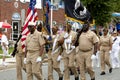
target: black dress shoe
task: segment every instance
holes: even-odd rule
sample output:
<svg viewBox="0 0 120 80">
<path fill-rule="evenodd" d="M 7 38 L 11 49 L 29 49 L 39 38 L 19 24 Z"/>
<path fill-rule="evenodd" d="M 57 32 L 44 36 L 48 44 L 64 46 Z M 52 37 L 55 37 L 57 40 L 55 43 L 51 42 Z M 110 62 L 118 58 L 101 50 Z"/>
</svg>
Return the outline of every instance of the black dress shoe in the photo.
<svg viewBox="0 0 120 80">
<path fill-rule="evenodd" d="M 59 80 L 63 80 L 63 77 L 59 77 Z"/>
<path fill-rule="evenodd" d="M 70 68 L 69 72 L 70 70 L 70 75 L 74 75 L 74 74 Z"/>
<path fill-rule="evenodd" d="M 112 72 L 112 68 L 110 68 L 109 71 L 110 74 Z"/>
<path fill-rule="evenodd" d="M 104 70 L 103 73 L 102 71 L 100 75 L 105 75 L 105 74 Z"/>
<path fill-rule="evenodd" d="M 90 80 L 95 80 L 95 78 L 94 78 Z"/>
<path fill-rule="evenodd" d="M 80 75 L 80 70 L 78 68 L 78 72 Z"/>
<path fill-rule="evenodd" d="M 75 80 L 79 80 L 79 77 L 75 77 Z"/>
</svg>

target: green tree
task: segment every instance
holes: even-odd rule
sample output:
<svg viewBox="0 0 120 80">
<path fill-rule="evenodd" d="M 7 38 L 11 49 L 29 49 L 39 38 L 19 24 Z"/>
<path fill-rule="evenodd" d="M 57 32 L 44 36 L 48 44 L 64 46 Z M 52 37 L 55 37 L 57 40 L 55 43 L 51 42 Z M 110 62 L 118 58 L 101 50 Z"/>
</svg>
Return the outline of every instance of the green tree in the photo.
<svg viewBox="0 0 120 80">
<path fill-rule="evenodd" d="M 110 21 L 111 21 L 111 18 L 113 18 L 112 15 L 113 12 L 120 12 L 120 0 L 81 0 L 83 3 L 87 8 L 90 12 L 93 18 L 95 19 L 96 25 L 100 25 L 103 26 Z"/>
<path fill-rule="evenodd" d="M 96 25 L 100 25 L 103 26 L 108 22 L 111 20 L 112 15 L 111 15 L 113 11 L 114 10 L 112 5 L 114 4 L 110 2 L 113 0 L 82 0 L 83 3 L 87 8 L 90 12 L 92 16 L 95 20 Z"/>
<path fill-rule="evenodd" d="M 120 14 L 120 0 L 111 0 L 114 11 L 115 12 L 119 12 Z"/>
<path fill-rule="evenodd" d="M 112 0 L 112 4 L 114 12 L 116 12 L 120 13 L 120 0 Z M 114 25 L 115 24 L 119 22 L 120 22 L 120 17 L 112 17 L 112 21 Z"/>
</svg>

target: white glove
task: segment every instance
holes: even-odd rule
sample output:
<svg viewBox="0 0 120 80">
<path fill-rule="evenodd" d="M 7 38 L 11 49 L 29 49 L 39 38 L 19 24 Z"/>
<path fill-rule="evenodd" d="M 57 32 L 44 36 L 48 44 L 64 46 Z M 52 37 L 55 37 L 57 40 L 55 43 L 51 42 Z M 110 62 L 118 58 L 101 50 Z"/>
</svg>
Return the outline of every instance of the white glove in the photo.
<svg viewBox="0 0 120 80">
<path fill-rule="evenodd" d="M 46 39 L 49 39 L 50 36 L 48 35 L 47 34 Z"/>
<path fill-rule="evenodd" d="M 41 62 L 42 60 L 43 59 L 39 56 L 36 60 L 36 62 Z"/>
<path fill-rule="evenodd" d="M 57 59 L 57 61 L 60 61 L 62 57 L 60 54 Z"/>
<path fill-rule="evenodd" d="M 65 33 L 64 38 L 67 38 L 68 37 L 68 33 Z"/>
<path fill-rule="evenodd" d="M 111 50 L 109 52 L 111 55 Z"/>
<path fill-rule="evenodd" d="M 72 42 L 69 38 L 68 40 L 67 38 L 66 43 L 71 43 Z"/>
<path fill-rule="evenodd" d="M 93 54 L 91 57 L 92 60 L 95 60 L 96 58 L 97 57 Z"/>
<path fill-rule="evenodd" d="M 76 10 L 80 5 L 80 0 L 76 0 L 75 7 Z"/>
<path fill-rule="evenodd" d="M 72 49 L 75 49 L 75 46 L 71 46 Z"/>
<path fill-rule="evenodd" d="M 26 64 L 27 63 L 27 59 L 25 57 L 24 59 L 24 64 Z"/>
<path fill-rule="evenodd" d="M 96 60 L 97 58 L 98 60 L 99 56 L 100 51 L 97 51 L 96 54 Z"/>
<path fill-rule="evenodd" d="M 101 52 L 99 51 L 98 50 L 96 54 L 99 54 Z"/>
<path fill-rule="evenodd" d="M 52 35 L 53 40 L 55 37 L 55 35 Z"/>
</svg>

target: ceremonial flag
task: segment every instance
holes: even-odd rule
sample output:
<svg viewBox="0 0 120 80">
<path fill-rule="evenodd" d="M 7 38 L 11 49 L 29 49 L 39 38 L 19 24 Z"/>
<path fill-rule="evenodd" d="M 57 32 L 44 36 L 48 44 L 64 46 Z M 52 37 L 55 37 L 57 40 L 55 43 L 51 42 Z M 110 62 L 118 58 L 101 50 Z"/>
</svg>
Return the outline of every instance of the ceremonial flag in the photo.
<svg viewBox="0 0 120 80">
<path fill-rule="evenodd" d="M 22 30 L 22 48 L 24 52 L 25 50 L 25 43 L 26 37 L 29 33 L 28 27 L 28 23 L 31 21 L 35 22 L 36 21 L 38 16 L 36 15 L 38 15 L 35 7 L 34 7 L 36 3 L 36 0 L 30 0 L 29 8 L 28 9 L 27 13 L 27 17 L 25 21 L 25 23 Z"/>
<path fill-rule="evenodd" d="M 89 21 L 91 23 L 92 22 L 92 18 L 89 11 L 87 10 L 85 6 L 84 7 L 80 0 L 64 0 L 65 4 L 65 15 L 67 19 L 73 20 L 77 22 L 84 23 L 85 21 Z"/>
<path fill-rule="evenodd" d="M 45 1 L 42 3 L 46 5 L 43 5 L 43 10 L 44 14 L 43 12 L 44 16 L 44 21 L 43 19 L 44 23 L 44 27 L 43 27 L 45 32 L 49 34 L 50 34 L 50 28 L 51 30 L 49 23 L 49 18 L 50 6 L 50 1 L 48 0 L 46 1 Z M 46 6 L 46 10 L 45 11 L 44 6 Z"/>
</svg>

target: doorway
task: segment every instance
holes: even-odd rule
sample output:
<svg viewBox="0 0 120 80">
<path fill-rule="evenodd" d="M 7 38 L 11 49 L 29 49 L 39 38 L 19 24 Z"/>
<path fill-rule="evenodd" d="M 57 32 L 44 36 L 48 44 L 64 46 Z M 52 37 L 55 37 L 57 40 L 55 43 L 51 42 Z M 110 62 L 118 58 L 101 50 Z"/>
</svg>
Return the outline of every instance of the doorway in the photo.
<svg viewBox="0 0 120 80">
<path fill-rule="evenodd" d="M 12 40 L 16 40 L 15 41 L 18 39 L 20 32 L 19 28 L 20 30 L 19 25 L 19 21 L 12 21 L 12 27 L 13 25 L 12 30 Z"/>
</svg>

